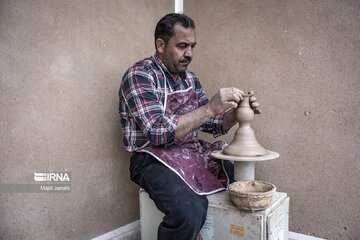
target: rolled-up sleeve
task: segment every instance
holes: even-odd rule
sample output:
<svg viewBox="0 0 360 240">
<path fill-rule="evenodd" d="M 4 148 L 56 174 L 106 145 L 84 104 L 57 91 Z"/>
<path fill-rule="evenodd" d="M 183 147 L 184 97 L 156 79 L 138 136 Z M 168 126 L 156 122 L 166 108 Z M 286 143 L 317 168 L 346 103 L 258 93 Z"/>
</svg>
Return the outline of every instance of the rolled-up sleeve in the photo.
<svg viewBox="0 0 360 240">
<path fill-rule="evenodd" d="M 175 140 L 175 133 L 178 122 L 180 116 L 172 114 L 165 114 L 162 97 L 163 93 L 159 91 L 153 78 L 149 72 L 136 69 L 133 69 L 124 76 L 122 88 L 122 93 L 128 109 L 129 117 L 133 118 L 143 134 L 152 145 L 161 145 L 170 143 Z"/>
<path fill-rule="evenodd" d="M 205 132 L 213 134 L 214 138 L 225 134 L 229 131 L 223 128 L 224 118 L 224 114 L 220 114 L 208 119 L 205 123 L 200 126 L 199 130 Z M 199 102 L 200 105 L 204 105 L 208 103 L 210 101 L 209 100 L 206 95 L 201 86 L 200 82 L 197 82 L 196 86 Z"/>
<path fill-rule="evenodd" d="M 212 118 L 209 118 L 200 128 L 201 131 L 205 132 L 212 133 L 214 137 L 217 137 L 225 134 L 229 131 L 228 130 L 224 130 L 223 125 L 224 120 L 224 116 L 223 113 Z"/>
</svg>

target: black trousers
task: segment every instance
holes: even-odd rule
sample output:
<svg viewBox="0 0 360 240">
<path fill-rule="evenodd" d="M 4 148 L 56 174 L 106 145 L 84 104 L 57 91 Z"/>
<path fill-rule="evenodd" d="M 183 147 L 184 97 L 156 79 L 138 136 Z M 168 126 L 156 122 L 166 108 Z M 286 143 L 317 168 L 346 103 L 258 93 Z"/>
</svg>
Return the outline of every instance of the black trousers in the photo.
<svg viewBox="0 0 360 240">
<path fill-rule="evenodd" d="M 150 197 L 155 203 L 158 209 L 166 215 L 163 219 L 158 228 L 158 240 L 195 240 L 205 221 L 207 213 L 208 201 L 206 196 L 196 194 L 179 176 L 149 154 L 145 153 L 136 153 L 131 157 L 130 166 L 130 179 L 147 191 Z M 226 169 L 233 173 L 233 169 L 230 162 L 226 165 Z M 233 182 L 233 174 L 229 179 Z"/>
</svg>

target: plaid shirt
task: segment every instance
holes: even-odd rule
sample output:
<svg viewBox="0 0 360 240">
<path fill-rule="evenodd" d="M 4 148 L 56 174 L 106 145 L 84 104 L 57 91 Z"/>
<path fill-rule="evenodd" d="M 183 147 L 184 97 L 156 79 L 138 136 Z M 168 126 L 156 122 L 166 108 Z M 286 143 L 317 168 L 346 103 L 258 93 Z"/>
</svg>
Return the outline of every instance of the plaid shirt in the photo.
<svg viewBox="0 0 360 240">
<path fill-rule="evenodd" d="M 165 98 L 165 86 L 168 92 L 183 90 L 192 87 L 195 91 L 198 98 L 199 105 L 205 105 L 209 101 L 202 88 L 199 80 L 191 71 L 186 71 L 179 75 L 180 78 L 175 83 L 170 73 L 165 66 L 157 56 L 152 56 L 136 63 L 126 71 L 123 77 L 119 92 L 119 110 L 122 128 L 124 146 L 126 150 L 132 152 L 144 148 L 147 144 L 158 145 L 171 144 L 175 139 L 175 133 L 180 115 L 173 115 L 165 114 L 164 104 Z M 216 137 L 225 133 L 223 126 L 223 115 L 219 115 L 207 120 L 198 130 L 211 133 Z"/>
</svg>

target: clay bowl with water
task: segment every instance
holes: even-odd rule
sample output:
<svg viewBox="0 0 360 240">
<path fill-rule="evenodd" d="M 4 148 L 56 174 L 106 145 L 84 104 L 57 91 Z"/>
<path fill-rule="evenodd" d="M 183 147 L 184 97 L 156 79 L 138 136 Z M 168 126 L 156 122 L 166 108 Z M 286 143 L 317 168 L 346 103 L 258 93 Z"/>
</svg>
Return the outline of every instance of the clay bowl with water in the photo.
<svg viewBox="0 0 360 240">
<path fill-rule="evenodd" d="M 276 187 L 272 184 L 267 182 L 254 180 L 255 181 L 238 181 L 233 183 L 229 185 L 229 192 L 231 199 L 237 207 L 241 210 L 254 211 L 258 210 L 262 210 L 266 208 L 270 205 L 274 192 L 276 192 Z"/>
</svg>

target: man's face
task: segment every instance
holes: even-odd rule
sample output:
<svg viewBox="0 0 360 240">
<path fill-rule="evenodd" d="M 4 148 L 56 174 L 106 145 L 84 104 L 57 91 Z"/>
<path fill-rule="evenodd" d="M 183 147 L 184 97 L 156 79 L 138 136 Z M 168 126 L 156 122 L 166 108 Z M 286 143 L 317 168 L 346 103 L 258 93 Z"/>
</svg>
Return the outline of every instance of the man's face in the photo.
<svg viewBox="0 0 360 240">
<path fill-rule="evenodd" d="M 164 46 L 163 51 L 160 55 L 161 59 L 170 72 L 175 75 L 185 71 L 190 63 L 192 59 L 193 55 L 193 49 L 196 44 L 195 33 L 194 29 L 190 28 L 185 28 L 179 24 L 175 24 L 174 29 L 174 34 Z"/>
</svg>

